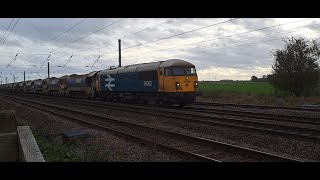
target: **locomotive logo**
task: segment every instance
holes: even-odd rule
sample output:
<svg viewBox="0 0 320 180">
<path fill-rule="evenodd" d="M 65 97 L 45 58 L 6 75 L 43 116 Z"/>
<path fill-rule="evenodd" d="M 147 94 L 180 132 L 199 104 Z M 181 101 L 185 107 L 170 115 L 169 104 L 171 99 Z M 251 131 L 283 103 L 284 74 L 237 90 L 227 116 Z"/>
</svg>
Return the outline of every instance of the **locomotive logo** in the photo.
<svg viewBox="0 0 320 180">
<path fill-rule="evenodd" d="M 112 90 L 111 86 L 112 87 L 115 87 L 115 84 L 112 84 L 110 83 L 116 79 L 113 78 L 109 75 L 106 76 L 109 77 L 104 80 L 109 83 L 104 85 L 106 86 L 104 87 L 108 87 L 111 92 Z"/>
</svg>

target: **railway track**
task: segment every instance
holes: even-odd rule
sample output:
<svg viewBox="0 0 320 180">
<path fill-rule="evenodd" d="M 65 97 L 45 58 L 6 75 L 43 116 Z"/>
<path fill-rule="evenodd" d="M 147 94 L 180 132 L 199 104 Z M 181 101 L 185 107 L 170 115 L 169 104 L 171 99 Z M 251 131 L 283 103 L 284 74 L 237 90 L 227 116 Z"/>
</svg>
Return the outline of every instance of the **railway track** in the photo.
<svg viewBox="0 0 320 180">
<path fill-rule="evenodd" d="M 260 105 L 242 104 L 225 103 L 209 102 L 198 102 L 198 101 L 193 103 L 194 105 L 209 106 L 231 106 L 247 108 L 256 108 L 267 109 L 265 108 L 274 109 L 292 110 L 305 111 L 309 111 L 320 112 L 320 109 L 312 108 L 304 108 L 290 107 L 272 106 Z"/>
<path fill-rule="evenodd" d="M 268 133 L 272 135 L 279 135 L 283 136 L 287 138 L 300 138 L 314 140 L 318 141 L 320 138 L 320 130 L 317 128 L 309 128 L 279 124 L 276 124 L 272 122 L 263 122 L 259 119 L 251 119 L 239 117 L 220 117 L 216 115 L 208 114 L 209 113 L 204 114 L 181 110 L 160 108 L 156 108 L 144 106 L 139 106 L 117 103 L 113 103 L 81 99 L 81 100 L 72 98 L 56 97 L 53 101 L 52 97 L 44 96 L 40 96 L 36 95 L 35 97 L 41 98 L 45 101 L 52 101 L 52 103 L 56 102 L 58 99 L 61 104 L 66 103 L 75 103 L 78 105 L 94 107 L 98 109 L 102 109 L 106 108 L 110 110 L 122 111 L 127 112 L 137 113 L 141 114 L 174 119 L 178 121 L 185 121 L 199 123 L 203 123 L 207 125 L 217 126 L 221 126 L 231 128 L 242 129 L 240 130 Z"/>
<path fill-rule="evenodd" d="M 216 109 L 203 107 L 195 105 L 191 105 L 181 108 L 177 108 L 181 110 L 186 110 L 194 112 L 199 112 L 204 113 L 215 114 L 228 115 L 240 117 L 255 118 L 257 118 L 267 120 L 277 121 L 293 123 L 299 123 L 313 125 L 320 125 L 320 121 L 319 118 L 307 117 L 300 116 L 286 115 L 277 114 L 265 113 L 261 113 L 246 111 L 235 110 L 225 109 Z"/>
<path fill-rule="evenodd" d="M 212 140 L 199 137 L 196 137 L 174 132 L 125 121 L 118 117 L 109 116 L 105 114 L 89 112 L 73 108 L 68 108 L 61 106 L 15 97 L 1 94 L 0 96 L 5 99 L 37 109 L 70 119 L 97 128 L 110 131 L 119 135 L 134 139 L 147 144 L 151 146 L 156 144 L 156 147 L 174 152 L 180 155 L 183 155 L 197 161 L 212 161 L 216 162 L 231 161 L 300 161 L 300 160 L 269 153 L 255 150 L 247 148 Z"/>
</svg>

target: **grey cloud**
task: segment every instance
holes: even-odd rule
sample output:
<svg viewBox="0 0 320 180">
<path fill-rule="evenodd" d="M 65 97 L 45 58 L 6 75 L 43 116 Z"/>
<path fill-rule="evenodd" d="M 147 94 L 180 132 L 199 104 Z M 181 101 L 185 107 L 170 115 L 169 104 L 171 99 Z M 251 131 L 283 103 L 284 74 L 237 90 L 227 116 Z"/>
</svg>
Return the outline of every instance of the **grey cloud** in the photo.
<svg viewBox="0 0 320 180">
<path fill-rule="evenodd" d="M 185 59 L 195 64 L 198 70 L 204 70 L 211 67 L 230 68 L 247 71 L 257 67 L 266 68 L 271 67 L 273 61 L 267 58 L 270 57 L 270 50 L 283 47 L 283 41 L 277 40 L 263 43 L 261 41 L 279 37 L 286 37 L 288 34 L 276 36 L 266 36 L 265 38 L 253 39 L 258 33 L 255 32 L 229 38 L 225 38 L 189 46 L 158 52 L 150 56 L 141 55 L 143 53 L 176 46 L 224 36 L 252 30 L 268 26 L 279 24 L 279 20 L 275 19 L 239 19 L 223 24 L 156 42 L 133 48 L 123 50 L 123 64 L 127 65 L 132 63 L 164 60 L 161 58 L 178 58 Z M 39 68 L 40 64 L 45 61 L 49 53 L 62 46 L 91 33 L 113 22 L 119 20 L 119 18 L 104 19 L 98 18 L 88 19 L 75 28 L 51 42 L 40 47 L 41 44 L 61 33 L 81 20 L 80 18 L 52 19 L 34 19 L 22 18 L 8 38 L 5 44 L 0 48 L 1 52 L 0 57 L 0 71 L 4 71 L 3 76 L 11 76 L 10 71 L 18 75 L 25 70 L 29 72 L 38 72 L 42 77 L 46 77 L 46 68 Z M 112 26 L 69 45 L 59 49 L 51 55 L 52 72 L 55 76 L 72 73 L 89 72 L 98 69 L 109 68 L 107 67 L 117 65 L 117 53 L 111 54 L 106 53 L 118 50 L 118 38 L 139 31 L 143 29 L 169 20 L 169 18 L 165 19 L 138 19 L 128 18 Z M 124 38 L 122 40 L 122 48 L 126 48 L 134 45 L 151 41 L 181 33 L 227 20 L 229 18 L 209 19 L 186 18 L 172 19 L 172 21 Z M 10 18 L 0 19 L 0 37 L 4 33 L 11 20 Z M 4 68 L 17 52 L 21 61 L 13 62 L 13 68 Z M 266 29 L 258 32 L 264 35 L 270 33 L 282 31 L 281 27 Z M 68 64 L 68 68 L 59 68 L 53 66 L 63 65 L 73 53 L 75 55 Z M 99 54 L 101 57 L 94 68 L 84 67 L 92 65 Z M 194 53 L 191 51 L 198 51 L 200 50 L 207 50 L 212 53 Z M 234 47 L 226 47 L 244 44 L 253 42 L 253 45 L 249 45 Z M 309 22 L 319 23 L 319 18 Z M 90 48 L 89 50 L 78 52 L 79 50 Z M 299 27 L 301 23 L 297 23 L 295 27 Z M 39 75 L 33 74 L 32 79 Z M 34 50 L 31 55 L 28 51 Z M 319 28 L 314 30 L 319 33 Z M 245 37 L 251 39 L 246 41 Z M 305 33 L 302 31 L 297 34 Z"/>
</svg>

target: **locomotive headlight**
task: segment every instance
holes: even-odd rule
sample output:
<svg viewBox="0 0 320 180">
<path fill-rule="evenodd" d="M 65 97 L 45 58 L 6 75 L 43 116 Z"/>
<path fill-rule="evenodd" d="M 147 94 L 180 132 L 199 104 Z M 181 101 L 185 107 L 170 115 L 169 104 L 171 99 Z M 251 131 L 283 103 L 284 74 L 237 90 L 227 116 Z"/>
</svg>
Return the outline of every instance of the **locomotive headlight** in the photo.
<svg viewBox="0 0 320 180">
<path fill-rule="evenodd" d="M 176 89 L 180 89 L 180 83 L 178 82 L 176 82 Z"/>
<path fill-rule="evenodd" d="M 196 80 L 195 84 L 195 88 L 198 88 L 198 82 Z"/>
</svg>

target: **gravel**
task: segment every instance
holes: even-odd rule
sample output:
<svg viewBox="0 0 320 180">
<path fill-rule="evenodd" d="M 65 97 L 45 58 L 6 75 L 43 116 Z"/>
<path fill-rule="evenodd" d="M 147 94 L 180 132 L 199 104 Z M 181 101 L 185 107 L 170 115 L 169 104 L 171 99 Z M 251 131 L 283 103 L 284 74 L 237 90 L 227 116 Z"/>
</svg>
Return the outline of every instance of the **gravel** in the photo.
<svg viewBox="0 0 320 180">
<path fill-rule="evenodd" d="M 50 134 L 61 133 L 68 130 L 80 128 L 85 128 L 90 136 L 83 144 L 84 147 L 94 147 L 99 150 L 99 154 L 104 157 L 108 161 L 129 161 L 133 162 L 148 161 L 181 161 L 181 157 L 176 156 L 171 154 L 167 152 L 156 150 L 156 153 L 149 147 L 141 145 L 141 144 L 129 141 L 128 140 L 108 132 L 91 128 L 86 128 L 81 124 L 58 117 L 45 112 L 9 101 L 6 100 L 0 97 L 1 102 L 0 107 L 1 110 L 12 109 L 17 111 L 17 119 L 25 125 L 29 126 L 33 129 L 37 129 L 46 134 Z M 59 138 L 54 138 L 53 142 L 57 143 L 60 142 Z"/>
<path fill-rule="evenodd" d="M 320 161 L 320 156 L 318 153 L 320 149 L 320 144 L 316 141 L 307 140 L 295 138 L 285 138 L 280 136 L 264 133 L 259 133 L 217 126 L 210 126 L 199 123 L 187 122 L 177 119 L 167 119 L 144 115 L 140 114 L 107 110 L 107 109 L 101 112 L 101 109 L 97 109 L 92 107 L 86 107 L 85 109 L 102 113 L 106 113 L 112 116 L 123 117 L 123 120 L 129 121 L 151 126 L 156 125 L 157 128 L 183 133 L 189 135 L 197 136 L 220 141 L 254 149 L 273 153 L 285 156 L 294 157 L 303 160 L 313 160 Z M 107 141 L 105 145 L 115 144 L 120 143 L 117 141 L 110 143 L 107 137 L 102 137 Z M 67 105 L 75 108 L 82 107 L 74 104 L 75 105 Z M 139 162 L 139 158 L 128 158 L 126 160 L 132 161 L 132 159 L 137 159 Z M 144 153 L 142 153 L 144 158 L 149 157 Z M 129 148 L 126 146 L 118 149 L 124 149 Z M 163 158 L 164 161 L 171 158 Z M 124 139 L 120 138 L 120 139 L 129 143 Z M 114 153 L 112 149 L 109 153 Z M 126 153 L 117 153 L 122 155 Z M 116 154 L 112 156 L 118 157 Z M 109 147 L 108 150 L 113 148 Z M 133 145 L 129 147 L 134 147 Z"/>
</svg>

